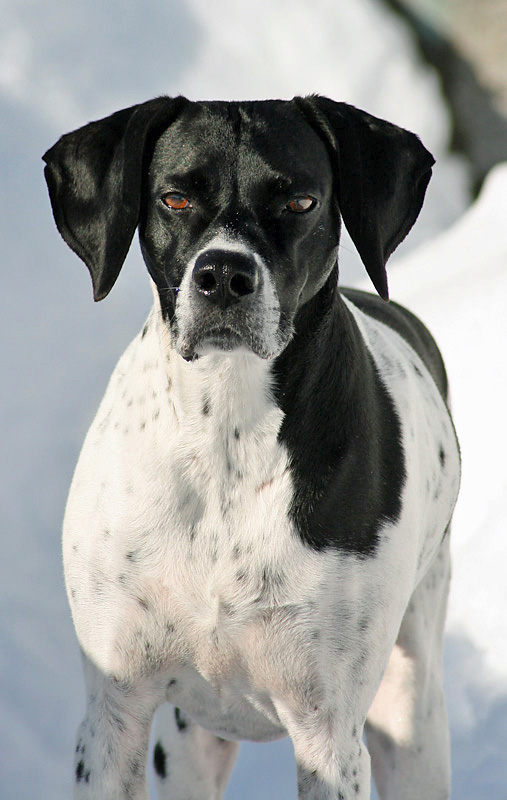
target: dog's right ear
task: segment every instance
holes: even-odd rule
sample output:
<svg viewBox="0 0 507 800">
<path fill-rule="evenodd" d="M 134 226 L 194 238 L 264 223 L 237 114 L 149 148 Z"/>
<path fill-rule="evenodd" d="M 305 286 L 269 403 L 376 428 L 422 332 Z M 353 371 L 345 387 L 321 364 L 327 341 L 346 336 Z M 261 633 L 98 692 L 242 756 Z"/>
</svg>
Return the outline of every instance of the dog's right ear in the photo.
<svg viewBox="0 0 507 800">
<path fill-rule="evenodd" d="M 95 301 L 105 298 L 116 281 L 128 251 L 139 220 L 143 169 L 146 161 L 147 142 L 153 134 L 161 133 L 176 117 L 188 101 L 181 97 L 175 98 L 161 97 L 118 112 L 104 119 L 96 121 L 62 137 L 42 158 L 47 163 L 44 171 L 56 225 L 64 240 L 86 264 L 92 279 Z"/>
</svg>

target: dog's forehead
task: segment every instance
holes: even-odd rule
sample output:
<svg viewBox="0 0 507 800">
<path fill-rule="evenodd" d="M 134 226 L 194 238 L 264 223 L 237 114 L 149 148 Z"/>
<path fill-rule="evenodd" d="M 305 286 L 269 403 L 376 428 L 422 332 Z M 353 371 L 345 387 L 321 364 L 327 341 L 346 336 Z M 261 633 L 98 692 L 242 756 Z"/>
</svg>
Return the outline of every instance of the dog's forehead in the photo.
<svg viewBox="0 0 507 800">
<path fill-rule="evenodd" d="M 195 168 L 220 171 L 223 175 L 242 170 L 261 178 L 267 174 L 294 177 L 309 175 L 316 182 L 330 179 L 331 169 L 325 145 L 303 117 L 292 101 L 268 101 L 189 103 L 176 121 L 161 135 L 155 147 L 153 164 L 177 172 L 191 172 Z"/>
</svg>

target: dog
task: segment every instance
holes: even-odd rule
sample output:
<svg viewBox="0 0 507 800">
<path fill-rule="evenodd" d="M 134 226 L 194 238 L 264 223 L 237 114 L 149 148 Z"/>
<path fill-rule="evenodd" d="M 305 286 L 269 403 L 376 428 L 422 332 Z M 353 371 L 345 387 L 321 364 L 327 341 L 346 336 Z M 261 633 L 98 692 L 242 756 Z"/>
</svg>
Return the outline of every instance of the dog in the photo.
<svg viewBox="0 0 507 800">
<path fill-rule="evenodd" d="M 159 705 L 152 757 L 159 798 L 205 800 L 222 798 L 241 740 L 268 741 L 289 735 L 294 745 L 300 800 L 363 800 L 370 797 L 370 766 L 381 799 L 442 800 L 450 795 L 449 741 L 442 684 L 442 638 L 449 579 L 449 526 L 459 487 L 460 453 L 448 408 L 446 371 L 434 340 L 417 317 L 388 299 L 385 262 L 411 228 L 420 211 L 434 160 L 415 135 L 344 103 L 314 95 L 289 101 L 197 102 L 164 96 L 120 111 L 62 137 L 43 157 L 54 218 L 62 237 L 90 269 L 95 301 L 106 297 L 116 281 L 136 230 L 156 298 L 146 323 L 118 363 L 79 457 L 65 514 L 63 547 L 66 586 L 84 663 L 88 706 L 75 749 L 74 796 L 82 800 L 146 800 L 150 729 Z M 338 288 L 337 256 L 342 219 L 378 294 Z"/>
</svg>

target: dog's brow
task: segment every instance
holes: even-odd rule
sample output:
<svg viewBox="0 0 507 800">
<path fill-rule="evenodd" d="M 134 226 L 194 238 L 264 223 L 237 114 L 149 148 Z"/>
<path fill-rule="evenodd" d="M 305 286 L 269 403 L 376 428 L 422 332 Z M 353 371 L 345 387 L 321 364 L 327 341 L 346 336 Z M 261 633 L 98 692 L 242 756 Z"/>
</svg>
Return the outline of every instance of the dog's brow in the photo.
<svg viewBox="0 0 507 800">
<path fill-rule="evenodd" d="M 290 193 L 296 191 L 308 191 L 315 185 L 315 177 L 304 173 L 299 173 L 292 176 L 278 174 L 266 179 L 266 184 L 267 188 L 277 191 Z"/>
<path fill-rule="evenodd" d="M 165 179 L 165 183 L 166 185 L 190 192 L 190 191 L 198 189 L 200 190 L 209 188 L 209 177 L 205 169 L 193 169 L 192 170 L 176 172 L 168 174 Z"/>
</svg>

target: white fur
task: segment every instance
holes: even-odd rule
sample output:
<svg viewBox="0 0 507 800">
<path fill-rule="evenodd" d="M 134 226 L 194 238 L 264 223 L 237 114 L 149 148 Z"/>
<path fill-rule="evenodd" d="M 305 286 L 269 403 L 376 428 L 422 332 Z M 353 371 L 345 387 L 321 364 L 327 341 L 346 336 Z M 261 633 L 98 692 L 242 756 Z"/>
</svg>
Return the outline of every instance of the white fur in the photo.
<svg viewBox="0 0 507 800">
<path fill-rule="evenodd" d="M 76 797 L 147 800 L 144 759 L 153 712 L 166 699 L 178 706 L 189 723 L 184 732 L 178 730 L 171 710 L 156 740 L 168 756 L 168 775 L 158 780 L 160 798 L 221 798 L 237 749 L 217 738 L 267 740 L 290 734 L 298 763 L 301 799 L 369 798 L 369 756 L 361 740 L 364 720 L 375 699 L 368 735 L 375 761 L 381 761 L 387 736 L 396 755 L 413 769 L 410 790 L 388 768 L 379 767 L 382 796 L 394 800 L 444 797 L 447 760 L 430 744 L 418 762 L 415 753 L 443 725 L 438 644 L 427 653 L 424 625 L 440 630 L 447 583 L 434 581 L 433 571 L 447 571 L 444 537 L 457 493 L 458 457 L 453 430 L 445 406 L 421 362 L 399 336 L 349 305 L 396 406 L 401 422 L 407 470 L 400 521 L 384 526 L 376 556 L 366 559 L 331 551 L 316 552 L 305 546 L 287 517 L 293 491 L 286 449 L 276 439 L 284 417 L 272 399 L 270 363 L 246 352 L 209 352 L 189 364 L 178 356 L 156 305 L 149 318 L 146 332 L 137 337 L 120 360 L 83 448 L 70 493 L 64 528 L 65 574 L 76 630 L 85 655 L 89 710 L 80 730 L 76 760 Z M 439 443 L 446 447 L 445 469 L 439 462 Z M 427 777 L 435 759 L 437 779 Z M 426 718 L 429 709 L 435 713 L 431 724 Z M 390 666 L 375 700 L 388 661 Z"/>
</svg>

